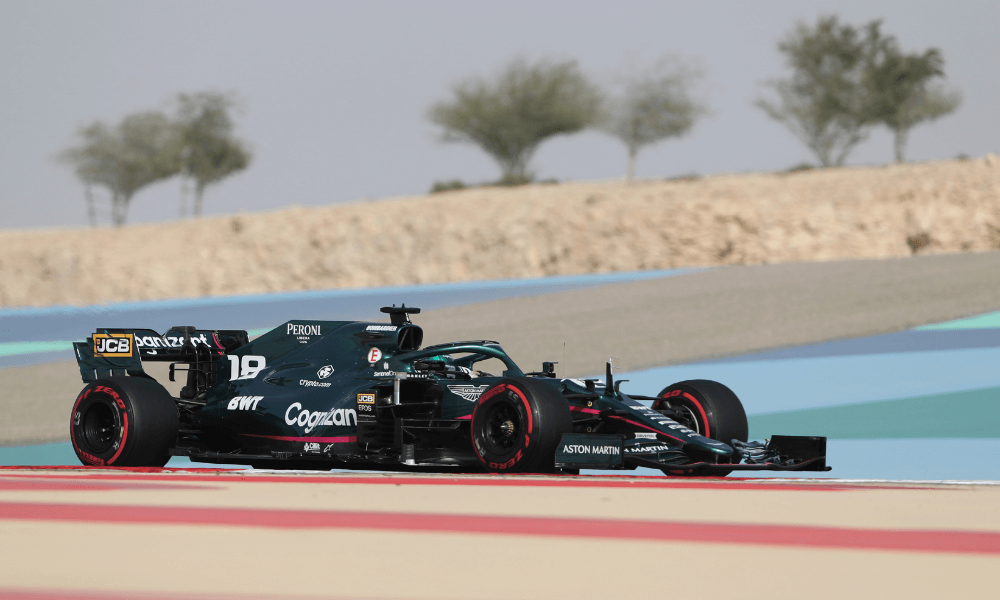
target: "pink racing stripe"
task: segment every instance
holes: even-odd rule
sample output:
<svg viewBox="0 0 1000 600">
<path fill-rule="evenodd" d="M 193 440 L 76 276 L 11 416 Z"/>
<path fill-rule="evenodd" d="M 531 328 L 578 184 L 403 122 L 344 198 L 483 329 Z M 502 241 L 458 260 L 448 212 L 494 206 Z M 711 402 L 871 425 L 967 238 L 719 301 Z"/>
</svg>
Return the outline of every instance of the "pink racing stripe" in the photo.
<svg viewBox="0 0 1000 600">
<path fill-rule="evenodd" d="M 16 478 L 0 478 L 0 491 L 117 491 L 140 490 L 203 490 L 210 489 L 214 490 L 223 489 L 222 487 L 192 482 L 188 484 L 168 483 L 154 483 L 139 481 L 117 480 L 102 481 L 85 477 L 72 479 Z"/>
<path fill-rule="evenodd" d="M 980 554 L 1000 554 L 1000 533 L 981 531 L 868 529 L 784 525 L 657 521 L 625 521 L 600 519 L 335 511 L 241 509 L 237 508 L 122 506 L 68 504 L 0 503 L 0 519 L 26 521 L 98 522 L 106 523 L 234 526 L 248 528 L 336 528 L 505 535 L 519 535 L 630 540 L 669 541 L 848 549 Z"/>
<path fill-rule="evenodd" d="M 245 600 L 248 596 L 244 594 L 226 593 L 197 593 L 171 592 L 166 594 L 161 592 L 152 592 L 93 590 L 61 590 L 42 588 L 12 588 L 0 587 L 0 600 Z M 289 595 L 266 593 L 268 600 L 316 600 L 316 596 Z M 324 595 L 323 600 L 362 600 L 357 597 L 333 596 Z M 379 598 L 365 596 L 365 600 L 379 600 Z"/>
<path fill-rule="evenodd" d="M 239 434 L 243 436 L 261 438 L 282 441 L 301 442 L 330 443 L 352 443 L 356 442 L 356 436 L 330 437 L 299 437 L 277 436 L 250 434 Z"/>
</svg>

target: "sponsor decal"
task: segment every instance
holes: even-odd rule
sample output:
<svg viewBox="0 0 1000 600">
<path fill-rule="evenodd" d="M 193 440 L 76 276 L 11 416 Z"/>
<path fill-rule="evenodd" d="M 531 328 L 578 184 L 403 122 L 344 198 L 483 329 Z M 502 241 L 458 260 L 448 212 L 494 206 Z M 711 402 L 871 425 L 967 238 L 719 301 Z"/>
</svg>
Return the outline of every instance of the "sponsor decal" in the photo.
<svg viewBox="0 0 1000 600">
<path fill-rule="evenodd" d="M 334 443 L 331 443 L 326 445 L 323 449 L 323 453 L 326 454 L 330 454 L 334 447 Z"/>
<path fill-rule="evenodd" d="M 677 450 L 677 448 L 667 445 L 656 445 L 652 446 L 635 446 L 626 448 L 626 453 L 656 453 Z"/>
<path fill-rule="evenodd" d="M 300 386 L 307 387 L 315 387 L 326 388 L 331 387 L 332 383 L 328 382 L 320 382 L 309 380 L 301 379 L 299 382 Z"/>
<path fill-rule="evenodd" d="M 304 452 L 317 453 L 320 451 L 320 443 L 305 443 L 303 448 Z"/>
<path fill-rule="evenodd" d="M 605 468 L 616 468 L 622 465 L 622 438 L 618 436 L 578 434 L 564 434 L 556 450 L 554 463 L 558 466 Z"/>
<path fill-rule="evenodd" d="M 227 408 L 227 410 L 256 410 L 258 402 L 264 398 L 263 396 L 236 396 L 229 401 Z"/>
<path fill-rule="evenodd" d="M 317 377 L 320 379 L 326 379 L 334 373 L 334 368 L 330 365 L 326 365 L 320 369 L 317 373 Z"/>
<path fill-rule="evenodd" d="M 371 393 L 358 393 L 357 396 L 357 402 L 360 404 L 374 404 L 375 400 L 375 394 Z"/>
<path fill-rule="evenodd" d="M 357 407 L 358 412 L 370 413 L 374 412 L 373 409 L 373 405 L 369 404 L 358 404 Z"/>
<path fill-rule="evenodd" d="M 370 325 L 366 327 L 366 331 L 393 332 L 397 330 L 397 326 L 393 325 Z"/>
<path fill-rule="evenodd" d="M 661 422 L 660 424 L 665 426 L 670 429 L 687 433 L 694 435 L 699 435 L 692 430 L 682 425 L 675 423 L 671 424 L 666 422 Z"/>
<path fill-rule="evenodd" d="M 635 439 L 656 439 L 657 434 L 654 433 L 638 432 L 634 434 Z"/>
<path fill-rule="evenodd" d="M 375 371 L 374 374 L 375 377 L 393 377 L 395 376 L 395 372 L 393 371 Z"/>
<path fill-rule="evenodd" d="M 478 386 L 472 385 L 447 385 L 446 387 L 453 393 L 466 400 L 475 403 L 489 386 L 485 385 Z"/>
<path fill-rule="evenodd" d="M 633 410 L 653 421 L 659 426 L 678 432 L 688 434 L 692 437 L 701 437 L 698 433 L 685 426 L 678 423 L 658 412 L 641 404 L 628 405 Z"/>
<path fill-rule="evenodd" d="M 95 333 L 93 336 L 94 346 L 94 354 L 96 357 L 119 358 L 126 358 L 134 356 L 134 334 L 99 334 Z"/>
<path fill-rule="evenodd" d="M 321 335 L 321 325 L 299 325 L 288 323 L 286 334 L 298 336 L 304 336 Z"/>
<path fill-rule="evenodd" d="M 357 415 L 354 409 L 334 409 L 326 412 L 302 410 L 302 405 L 296 401 L 286 409 L 285 418 L 286 424 L 302 426 L 307 434 L 319 425 L 327 425 L 348 426 L 357 424 Z"/>
<path fill-rule="evenodd" d="M 178 348 L 182 347 L 184 340 L 183 336 L 169 335 L 165 335 L 161 337 L 147 336 L 135 336 L 135 347 L 148 349 L 169 348 Z M 192 335 L 191 340 L 194 345 L 209 345 L 206 334 L 202 333 L 197 335 Z"/>
<path fill-rule="evenodd" d="M 376 348 L 371 348 L 367 354 L 367 358 L 369 363 L 375 363 L 379 361 L 382 357 L 382 353 L 380 349 Z"/>
<path fill-rule="evenodd" d="M 247 355 L 242 357 L 229 355 L 227 357 L 231 364 L 230 380 L 254 379 L 260 371 L 266 367 L 266 360 L 264 356 L 254 355 Z"/>
<path fill-rule="evenodd" d="M 286 330 L 286 334 L 295 336 L 300 344 L 308 344 L 311 340 L 311 336 L 317 336 L 321 335 L 321 325 L 302 325 L 288 323 Z"/>
<path fill-rule="evenodd" d="M 571 445 L 567 444 L 562 447 L 561 452 L 568 454 L 586 454 L 609 455 L 619 455 L 621 451 L 620 447 L 616 445 Z"/>
</svg>

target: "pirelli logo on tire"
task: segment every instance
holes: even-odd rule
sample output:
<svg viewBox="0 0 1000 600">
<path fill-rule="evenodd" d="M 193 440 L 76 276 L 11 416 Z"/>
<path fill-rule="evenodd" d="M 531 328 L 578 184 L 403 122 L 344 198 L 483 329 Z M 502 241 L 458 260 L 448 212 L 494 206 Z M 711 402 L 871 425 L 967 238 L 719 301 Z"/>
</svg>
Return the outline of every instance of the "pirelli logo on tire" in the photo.
<svg viewBox="0 0 1000 600">
<path fill-rule="evenodd" d="M 129 358 L 134 356 L 134 334 L 130 333 L 124 334 L 101 334 L 95 333 L 93 337 L 95 357 L 116 358 Z"/>
</svg>

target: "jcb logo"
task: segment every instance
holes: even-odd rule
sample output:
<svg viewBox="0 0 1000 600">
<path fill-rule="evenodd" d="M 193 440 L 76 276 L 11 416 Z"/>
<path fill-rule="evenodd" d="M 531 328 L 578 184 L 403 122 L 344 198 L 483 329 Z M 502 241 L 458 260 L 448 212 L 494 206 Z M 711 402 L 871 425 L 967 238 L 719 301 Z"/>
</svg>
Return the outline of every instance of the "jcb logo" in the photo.
<svg viewBox="0 0 1000 600">
<path fill-rule="evenodd" d="M 132 357 L 134 346 L 134 335 L 130 333 L 128 334 L 93 334 L 94 348 L 94 355 L 100 357 Z"/>
</svg>

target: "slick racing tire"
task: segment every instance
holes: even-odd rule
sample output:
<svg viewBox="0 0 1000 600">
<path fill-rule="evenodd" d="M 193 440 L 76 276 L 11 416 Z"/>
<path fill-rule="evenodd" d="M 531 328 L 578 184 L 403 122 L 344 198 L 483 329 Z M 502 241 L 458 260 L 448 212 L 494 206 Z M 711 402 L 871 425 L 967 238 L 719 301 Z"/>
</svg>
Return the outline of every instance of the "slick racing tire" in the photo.
<svg viewBox="0 0 1000 600">
<path fill-rule="evenodd" d="M 661 399 L 654 402 L 652 409 L 666 412 L 670 408 L 669 414 L 676 415 L 678 411 L 682 415 L 677 421 L 706 437 L 728 444 L 734 439 L 744 442 L 748 440 L 748 423 L 744 407 L 735 393 L 723 384 L 708 380 L 687 380 L 665 387 L 657 396 Z M 679 473 L 663 470 L 666 474 L 671 475 Z M 729 473 L 713 473 L 719 477 Z"/>
<path fill-rule="evenodd" d="M 471 430 L 473 449 L 485 469 L 491 472 L 553 472 L 555 451 L 563 435 L 572 431 L 572 419 L 567 401 L 553 387 L 525 378 L 509 378 L 501 381 L 484 392 L 476 404 L 472 417 Z"/>
<path fill-rule="evenodd" d="M 163 386 L 153 380 L 141 377 L 113 377 L 94 381 L 84 388 L 75 402 L 71 416 L 71 438 L 75 452 L 84 465 L 105 466 L 163 467 L 170 458 L 169 451 L 175 444 L 179 426 L 177 409 L 172 398 Z"/>
</svg>

